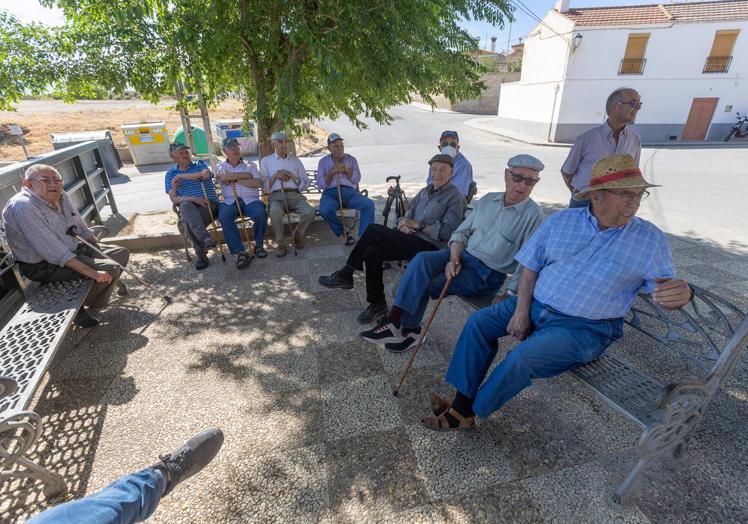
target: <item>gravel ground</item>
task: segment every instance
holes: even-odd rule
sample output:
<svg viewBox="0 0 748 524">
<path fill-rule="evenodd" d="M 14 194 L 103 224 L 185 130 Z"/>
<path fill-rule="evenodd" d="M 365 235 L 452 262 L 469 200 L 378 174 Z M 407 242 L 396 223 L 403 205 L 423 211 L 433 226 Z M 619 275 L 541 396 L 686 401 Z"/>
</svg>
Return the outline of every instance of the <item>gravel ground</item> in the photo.
<svg viewBox="0 0 748 524">
<path fill-rule="evenodd" d="M 152 465 L 158 454 L 173 450 L 194 432 L 212 426 L 222 427 L 227 438 L 220 454 L 210 466 L 165 498 L 150 521 L 176 523 L 237 522 L 677 522 L 747 522 L 748 367 L 743 357 L 725 388 L 714 401 L 683 462 L 667 461 L 655 465 L 635 486 L 627 506 L 614 506 L 609 495 L 637 461 L 639 429 L 568 375 L 536 383 L 469 434 L 437 434 L 421 428 L 417 420 L 429 411 L 428 392 L 450 393 L 443 377 L 455 340 L 468 313 L 459 300 L 448 299 L 436 319 L 428 341 L 398 399 L 390 393 L 408 356 L 390 354 L 357 338 L 356 316 L 363 307 L 363 280 L 359 278 L 353 291 L 322 289 L 315 280 L 342 265 L 348 250 L 317 226 L 315 239 L 297 257 L 259 259 L 241 273 L 215 256 L 208 270 L 197 273 L 177 250 L 133 256 L 132 267 L 176 297 L 175 303 L 162 311 L 160 298 L 128 278 L 131 295 L 116 299 L 101 316 L 102 326 L 89 331 L 73 331 L 56 357 L 33 409 L 43 416 L 46 428 L 31 457 L 63 475 L 70 487 L 69 499 L 95 492 L 119 476 Z M 703 283 L 746 307 L 748 287 L 745 258 L 673 237 L 672 246 L 683 276 Z M 37 483 L 10 481 L 0 489 L 0 522 L 19 521 L 48 507 Z M 675 365 L 670 357 L 659 360 L 647 342 L 631 332 L 613 348 L 641 367 L 666 370 Z M 502 341 L 500 354 L 510 346 Z"/>
</svg>

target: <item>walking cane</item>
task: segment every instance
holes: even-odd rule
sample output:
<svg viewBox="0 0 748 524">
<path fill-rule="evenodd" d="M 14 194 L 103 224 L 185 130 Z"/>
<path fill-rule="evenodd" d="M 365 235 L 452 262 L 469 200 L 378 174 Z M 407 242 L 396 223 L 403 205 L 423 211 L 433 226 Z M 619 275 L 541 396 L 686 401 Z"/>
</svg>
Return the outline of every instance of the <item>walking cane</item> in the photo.
<svg viewBox="0 0 748 524">
<path fill-rule="evenodd" d="M 445 296 L 452 279 L 450 276 L 446 281 L 436 304 L 429 318 L 422 331 L 417 344 L 404 370 L 400 380 L 397 386 L 393 392 L 393 395 L 397 397 L 400 389 L 406 378 L 421 346 L 424 340 L 430 326 Z"/>
<path fill-rule="evenodd" d="M 335 173 L 336 181 L 336 185 L 339 202 L 339 206 L 340 220 L 344 231 L 343 238 L 346 245 L 348 245 L 348 238 L 351 236 L 344 219 L 344 209 L 341 190 L 340 185 L 340 173 Z"/>
<path fill-rule="evenodd" d="M 213 239 L 216 243 L 219 249 L 221 254 L 222 262 L 225 263 L 226 259 L 221 241 L 217 241 L 217 228 L 215 224 L 215 220 L 212 211 L 211 202 L 208 197 L 206 187 L 205 189 L 204 181 L 201 180 L 200 183 L 204 196 L 205 200 L 206 200 L 212 227 L 213 231 L 215 234 L 215 238 Z"/>
<path fill-rule="evenodd" d="M 242 209 L 236 189 L 236 181 L 232 182 L 231 181 L 231 185 L 235 201 L 240 219 L 241 220 L 242 228 L 245 234 L 245 238 L 248 246 L 250 245 L 250 241 L 248 229 L 247 229 Z"/>
<path fill-rule="evenodd" d="M 291 236 L 291 243 L 293 247 L 294 251 L 294 256 L 298 255 L 296 247 L 294 240 L 295 234 L 295 230 L 291 223 L 291 219 L 289 209 L 283 184 L 282 180 L 280 186 L 281 190 L 282 198 L 284 205 L 285 213 L 288 218 L 288 223 L 289 229 Z"/>
<path fill-rule="evenodd" d="M 136 279 L 137 280 L 148 287 L 160 293 L 162 292 L 153 284 L 147 281 L 128 269 L 113 258 L 102 251 L 92 244 L 81 237 L 76 233 L 77 227 L 72 224 L 65 233 L 87 246 L 103 257 L 115 263 L 120 269 Z M 169 295 L 163 294 L 163 300 L 168 303 L 172 303 L 172 299 Z"/>
</svg>

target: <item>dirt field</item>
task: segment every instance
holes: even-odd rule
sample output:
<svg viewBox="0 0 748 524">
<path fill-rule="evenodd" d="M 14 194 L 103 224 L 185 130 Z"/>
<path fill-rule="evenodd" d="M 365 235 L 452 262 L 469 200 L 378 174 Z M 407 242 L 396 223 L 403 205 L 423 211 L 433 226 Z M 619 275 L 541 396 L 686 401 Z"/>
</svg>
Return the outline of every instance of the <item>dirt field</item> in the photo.
<svg viewBox="0 0 748 524">
<path fill-rule="evenodd" d="M 47 101 L 22 101 L 15 112 L 0 112 L 0 161 L 6 162 L 24 160 L 24 154 L 18 138 L 8 133 L 10 124 L 20 124 L 24 132 L 29 155 L 40 155 L 53 149 L 50 134 L 57 133 L 102 130 L 110 130 L 117 146 L 125 146 L 124 137 L 120 129 L 121 124 L 152 121 L 164 121 L 171 136 L 181 124 L 178 112 L 173 109 L 174 99 L 164 99 L 157 106 L 143 100 L 117 101 L 81 101 L 71 104 L 53 100 Z M 241 103 L 237 100 L 228 100 L 210 111 L 211 121 L 242 117 Z M 303 138 L 301 152 L 323 145 L 319 140 L 326 134 L 324 130 L 315 126 L 313 136 Z M 202 127 L 202 123 L 193 121 Z"/>
</svg>

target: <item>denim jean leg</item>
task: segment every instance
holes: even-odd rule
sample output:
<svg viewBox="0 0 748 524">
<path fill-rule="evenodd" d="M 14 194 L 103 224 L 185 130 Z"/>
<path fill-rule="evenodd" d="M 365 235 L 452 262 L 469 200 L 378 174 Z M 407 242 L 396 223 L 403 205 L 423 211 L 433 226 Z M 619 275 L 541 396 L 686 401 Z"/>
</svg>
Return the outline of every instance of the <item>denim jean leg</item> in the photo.
<svg viewBox="0 0 748 524">
<path fill-rule="evenodd" d="M 334 187 L 324 190 L 320 200 L 319 209 L 320 214 L 336 236 L 341 236 L 343 233 L 343 229 L 338 212 L 340 208 L 337 189 Z"/>
<path fill-rule="evenodd" d="M 428 300 L 427 289 L 432 279 L 443 273 L 450 256 L 449 249 L 418 253 L 409 263 L 400 281 L 394 304 L 406 311 L 403 321 L 403 326 L 412 327 L 420 324 L 405 324 L 406 316 L 415 316 L 421 309 L 421 318 Z"/>
<path fill-rule="evenodd" d="M 537 301 L 533 301 L 531 316 L 535 329 L 529 337 L 512 349 L 481 386 L 474 400 L 473 410 L 478 416 L 487 417 L 531 384 L 533 379 L 553 377 L 597 358 L 612 341 L 608 321 L 590 321 L 562 315 L 548 309 Z"/>
<path fill-rule="evenodd" d="M 458 339 L 446 376 L 446 380 L 459 391 L 470 398 L 475 398 L 487 372 L 497 352 L 498 346 L 498 339 L 506 334 L 506 328 L 514 312 L 516 305 L 516 298 L 512 297 L 497 304 L 479 310 L 469 317 Z"/>
<path fill-rule="evenodd" d="M 152 515 L 158 506 L 164 490 L 164 480 L 162 474 L 154 468 L 148 468 L 120 478 L 97 493 L 52 507 L 27 522 L 35 524 L 108 524 L 144 521 Z"/>
<path fill-rule="evenodd" d="M 267 225 L 267 214 L 265 206 L 263 202 L 258 200 L 244 205 L 243 211 L 253 222 L 253 231 L 255 246 L 262 247 L 264 243 L 264 236 Z"/>
<path fill-rule="evenodd" d="M 360 215 L 359 228 L 358 234 L 360 239 L 370 224 L 374 223 L 375 213 L 375 205 L 373 201 L 360 193 L 357 189 L 350 187 L 341 187 L 344 205 L 347 208 L 358 210 Z"/>
<path fill-rule="evenodd" d="M 222 202 L 219 207 L 218 216 L 220 222 L 223 230 L 225 240 L 229 248 L 230 254 L 236 254 L 244 252 L 245 250 L 238 227 L 235 220 L 238 216 L 238 210 L 235 203 L 227 204 Z"/>
</svg>

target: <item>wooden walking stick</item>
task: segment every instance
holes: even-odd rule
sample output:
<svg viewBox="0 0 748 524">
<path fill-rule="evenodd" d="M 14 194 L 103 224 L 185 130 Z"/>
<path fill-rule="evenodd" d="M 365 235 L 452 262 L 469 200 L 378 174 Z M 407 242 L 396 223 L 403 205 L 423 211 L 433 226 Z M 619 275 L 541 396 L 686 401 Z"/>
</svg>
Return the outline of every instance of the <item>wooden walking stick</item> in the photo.
<svg viewBox="0 0 748 524">
<path fill-rule="evenodd" d="M 445 296 L 452 279 L 450 276 L 446 281 L 436 304 L 433 309 L 431 314 L 421 333 L 417 344 L 404 370 L 400 380 L 397 386 L 393 392 L 393 395 L 397 397 L 400 389 L 406 378 L 421 346 L 424 340 L 430 326 Z"/>
<path fill-rule="evenodd" d="M 349 236 L 351 236 L 344 219 L 344 209 L 341 190 L 340 185 L 340 173 L 335 173 L 336 181 L 336 185 L 339 202 L 339 206 L 340 220 L 344 231 L 343 236 L 344 243 L 347 245 Z"/>
<path fill-rule="evenodd" d="M 207 206 L 209 213 L 210 218 L 213 231 L 215 235 L 213 239 L 220 251 L 222 260 L 225 264 L 226 258 L 224 252 L 223 247 L 220 241 L 217 241 L 217 228 L 215 224 L 215 219 L 212 212 L 211 202 L 208 197 L 206 188 L 203 180 L 200 184 L 205 198 L 207 202 Z"/>
<path fill-rule="evenodd" d="M 291 223 L 291 219 L 289 209 L 283 184 L 282 180 L 280 186 L 281 190 L 282 198 L 284 205 L 285 213 L 288 218 L 288 223 L 289 229 L 291 236 L 291 244 L 294 250 L 294 256 L 298 255 L 296 247 L 294 240 L 295 234 L 295 230 Z"/>
<path fill-rule="evenodd" d="M 250 242 L 249 231 L 247 229 L 242 209 L 236 189 L 236 181 L 232 181 L 231 184 L 232 189 L 235 201 L 242 226 L 242 230 L 244 231 L 245 235 L 245 239 L 249 248 Z"/>
</svg>

